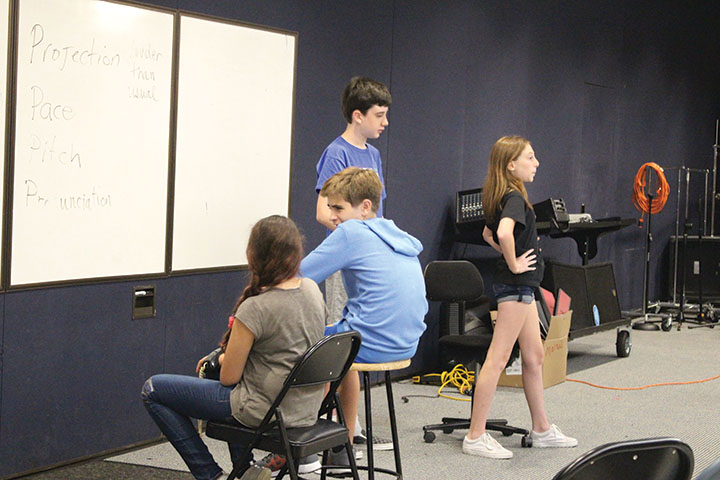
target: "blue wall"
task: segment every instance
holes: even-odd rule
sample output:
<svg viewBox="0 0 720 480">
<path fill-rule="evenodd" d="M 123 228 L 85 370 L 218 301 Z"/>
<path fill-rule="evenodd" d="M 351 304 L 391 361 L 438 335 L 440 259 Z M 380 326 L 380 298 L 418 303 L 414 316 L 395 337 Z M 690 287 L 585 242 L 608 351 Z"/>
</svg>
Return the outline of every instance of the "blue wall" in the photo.
<svg viewBox="0 0 720 480">
<path fill-rule="evenodd" d="M 453 244 L 449 217 L 455 191 L 483 184 L 490 147 L 499 136 L 516 132 L 531 139 L 542 166 L 528 192 L 535 201 L 561 196 L 574 213 L 583 202 L 594 216 L 637 217 L 631 202 L 632 181 L 640 165 L 651 160 L 667 167 L 711 168 L 715 120 L 718 116 L 720 68 L 716 63 L 720 41 L 712 20 L 720 17 L 720 7 L 702 1 L 676 7 L 672 1 L 633 5 L 617 0 L 597 2 L 528 2 L 500 0 L 481 2 L 444 2 L 409 0 L 352 2 L 218 0 L 211 2 L 157 0 L 146 3 L 299 31 L 293 148 L 291 214 L 306 235 L 308 249 L 320 242 L 325 234 L 315 221 L 314 165 L 323 149 L 345 127 L 339 110 L 339 94 L 350 76 L 363 74 L 388 83 L 393 94 L 389 130 L 376 142 L 385 162 L 388 195 L 386 215 L 423 241 L 422 264 L 436 258 L 465 257 L 477 261 L 488 275 L 491 253 L 487 248 Z M 0 477 L 160 437 L 138 399 L 144 379 L 156 372 L 192 373 L 196 360 L 213 346 L 224 329 L 224 321 L 245 280 L 244 272 L 226 272 L 131 282 L 115 282 L 11 292 L 1 295 Z M 641 306 L 644 232 L 633 227 L 600 239 L 597 261 L 613 261 L 623 309 Z M 674 195 L 654 221 L 652 298 L 665 297 L 659 279 L 666 275 L 663 249 L 674 226 Z M 131 321 L 132 285 L 156 284 L 157 318 Z M 436 349 L 437 321 L 434 305 L 414 368 L 432 365 Z M 579 263 L 572 240 L 541 240 L 546 256 L 570 263 Z M 667 172 L 674 194 L 675 172 Z"/>
</svg>

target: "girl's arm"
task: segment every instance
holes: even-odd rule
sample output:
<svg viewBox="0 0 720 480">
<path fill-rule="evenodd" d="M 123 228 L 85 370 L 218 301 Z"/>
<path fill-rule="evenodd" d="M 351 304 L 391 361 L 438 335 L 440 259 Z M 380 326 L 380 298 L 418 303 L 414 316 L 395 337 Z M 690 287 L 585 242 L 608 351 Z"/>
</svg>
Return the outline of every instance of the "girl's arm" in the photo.
<svg viewBox="0 0 720 480">
<path fill-rule="evenodd" d="M 503 253 L 501 247 L 495 242 L 493 238 L 492 231 L 486 226 L 485 226 L 482 234 L 483 238 L 491 247 L 497 251 L 502 254 Z"/>
<path fill-rule="evenodd" d="M 531 249 L 525 252 L 519 257 L 515 257 L 515 252 L 514 227 L 516 222 L 511 218 L 505 217 L 500 220 L 497 232 L 500 250 L 510 270 L 514 274 L 520 274 L 528 271 L 535 270 L 536 256 Z"/>
<path fill-rule="evenodd" d="M 240 382 L 248 356 L 254 342 L 255 337 L 252 333 L 237 317 L 234 322 L 226 350 L 219 360 L 221 364 L 220 377 L 221 383 L 226 386 L 233 386 Z"/>
</svg>

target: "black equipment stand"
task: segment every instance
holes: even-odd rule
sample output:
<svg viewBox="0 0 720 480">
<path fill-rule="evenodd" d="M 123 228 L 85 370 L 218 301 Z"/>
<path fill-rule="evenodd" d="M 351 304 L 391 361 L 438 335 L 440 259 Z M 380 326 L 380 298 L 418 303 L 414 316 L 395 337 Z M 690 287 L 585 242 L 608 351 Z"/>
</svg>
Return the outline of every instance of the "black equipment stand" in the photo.
<svg viewBox="0 0 720 480">
<path fill-rule="evenodd" d="M 669 331 L 672 325 L 672 319 L 671 315 L 659 314 L 657 310 L 654 314 L 648 313 L 649 301 L 648 297 L 650 272 L 651 249 L 652 239 L 651 225 L 652 215 L 652 203 L 654 198 L 651 187 L 651 170 L 649 166 L 646 169 L 647 187 L 648 209 L 646 238 L 645 247 L 645 260 L 642 305 L 642 317 L 638 317 L 639 321 L 632 323 L 632 328 L 638 330 L 654 331 L 658 330 Z M 659 320 L 649 320 L 650 316 L 659 318 Z M 662 327 L 657 326 L 658 321 Z"/>
<path fill-rule="evenodd" d="M 676 319 L 678 325 L 676 330 L 680 330 L 684 322 L 693 323 L 687 328 L 699 328 L 706 327 L 713 328 L 718 322 L 718 316 L 712 307 L 703 303 L 702 260 L 698 258 L 698 268 L 696 273 L 699 279 L 698 286 L 698 310 L 695 318 L 689 319 L 685 316 L 686 297 L 687 265 L 687 252 L 688 232 L 692 228 L 692 224 L 688 222 L 687 208 L 686 210 L 682 249 L 682 283 L 679 310 Z M 703 206 L 702 196 L 698 201 L 698 211 L 700 226 L 698 233 L 698 251 L 702 251 L 702 245 L 703 233 L 705 229 L 705 209 Z"/>
</svg>

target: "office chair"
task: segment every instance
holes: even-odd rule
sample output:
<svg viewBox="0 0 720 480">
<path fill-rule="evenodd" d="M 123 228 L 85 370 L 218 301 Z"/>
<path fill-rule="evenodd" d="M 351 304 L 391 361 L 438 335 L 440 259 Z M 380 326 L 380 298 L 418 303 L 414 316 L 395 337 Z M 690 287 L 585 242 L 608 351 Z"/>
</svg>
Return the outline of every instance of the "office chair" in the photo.
<svg viewBox="0 0 720 480">
<path fill-rule="evenodd" d="M 246 454 L 233 469 L 228 478 L 235 479 L 242 472 L 240 465 L 246 465 L 254 448 L 284 455 L 287 459 L 277 478 L 281 479 L 288 470 L 293 480 L 299 479 L 297 470 L 300 458 L 328 450 L 342 445 L 347 453 L 353 478 L 359 480 L 357 467 L 337 392 L 337 388 L 352 365 L 361 343 L 361 336 L 358 332 L 350 331 L 324 337 L 307 351 L 297 362 L 285 381 L 282 388 L 258 428 L 249 428 L 236 421 L 207 421 L 206 436 L 232 443 L 250 443 Z M 307 427 L 289 428 L 285 426 L 280 405 L 290 388 L 330 384 L 329 390 L 322 402 L 318 415 L 320 417 L 314 425 Z M 326 464 L 328 455 L 324 455 L 321 479 L 325 480 L 326 470 L 333 467 Z M 337 412 L 339 423 L 333 422 L 329 416 L 335 408 Z"/>
<path fill-rule="evenodd" d="M 674 438 L 661 437 L 657 438 L 623 441 L 601 445 L 584 454 L 568 465 L 552 478 L 555 480 L 623 480 L 632 479 L 655 480 L 689 480 L 692 476 L 694 464 L 694 458 L 692 450 L 686 443 Z"/>
<path fill-rule="evenodd" d="M 451 363 L 464 363 L 477 362 L 476 377 L 492 340 L 492 326 L 489 321 L 483 322 L 483 318 L 488 319 L 490 299 L 484 295 L 484 286 L 481 274 L 472 263 L 464 260 L 457 261 L 434 261 L 428 264 L 424 273 L 426 288 L 426 293 L 428 300 L 441 302 L 440 315 L 440 348 L 447 358 L 451 352 Z M 423 430 L 425 443 L 432 443 L 436 437 L 434 431 L 440 430 L 447 434 L 457 429 L 467 429 L 470 425 L 470 419 L 444 417 L 441 424 L 424 425 Z M 504 419 L 487 419 L 486 429 L 500 432 L 505 436 L 516 434 L 523 435 L 522 446 L 532 446 L 528 430 L 508 425 L 508 421 Z M 517 357 L 517 350 L 512 356 Z"/>
</svg>

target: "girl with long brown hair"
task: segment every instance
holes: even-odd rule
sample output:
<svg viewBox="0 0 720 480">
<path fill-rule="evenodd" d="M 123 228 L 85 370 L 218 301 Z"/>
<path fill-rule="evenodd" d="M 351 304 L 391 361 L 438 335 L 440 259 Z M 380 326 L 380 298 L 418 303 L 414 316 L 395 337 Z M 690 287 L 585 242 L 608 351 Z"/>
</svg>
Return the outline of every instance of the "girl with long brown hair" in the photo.
<svg viewBox="0 0 720 480">
<path fill-rule="evenodd" d="M 484 429 L 500 374 L 505 367 L 517 340 L 521 349 L 523 385 L 532 420 L 531 436 L 534 447 L 573 447 L 578 444 L 575 439 L 564 435 L 555 425 L 548 422 L 545 409 L 542 374 L 544 351 L 540 333 L 538 314 L 534 298 L 534 289 L 539 286 L 544 267 L 539 252 L 535 216 L 524 185 L 533 181 L 539 164 L 529 141 L 519 136 L 507 136 L 499 139 L 492 148 L 487 178 L 481 194 L 486 223 L 482 236 L 490 246 L 500 253 L 494 276 L 493 290 L 498 306 L 498 314 L 490 348 L 476 380 L 470 429 L 463 442 L 463 452 L 467 454 L 506 459 L 512 457 L 512 452 L 503 447 Z"/>
<path fill-rule="evenodd" d="M 201 439 L 191 419 L 224 420 L 232 418 L 249 427 L 258 426 L 298 358 L 324 335 L 326 311 L 321 292 L 312 280 L 297 276 L 303 253 L 301 235 L 292 220 L 281 216 L 271 216 L 258 221 L 252 229 L 246 250 L 250 275 L 249 282 L 236 304 L 229 333 L 222 343 L 224 354 L 220 356 L 220 381 L 190 376 L 160 374 L 147 380 L 142 390 L 143 401 L 150 415 L 181 456 L 196 479 L 213 480 L 224 478 L 224 474 Z M 311 388 L 291 390 L 281 404 L 287 426 L 296 427 L 314 425 L 323 394 L 323 385 Z M 269 478 L 270 470 L 254 468 L 242 476 L 244 480 Z M 243 457 L 248 445 L 229 445 L 234 464 Z"/>
</svg>

